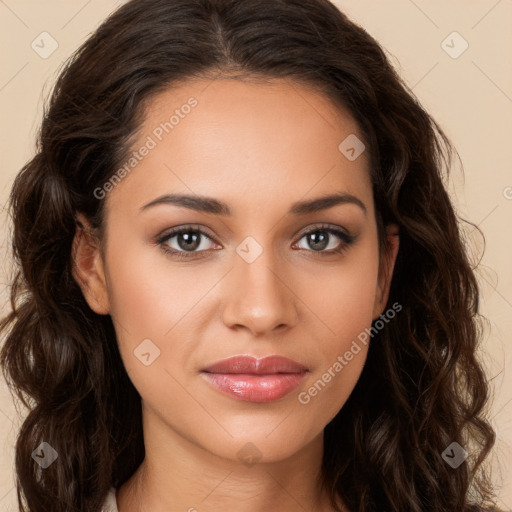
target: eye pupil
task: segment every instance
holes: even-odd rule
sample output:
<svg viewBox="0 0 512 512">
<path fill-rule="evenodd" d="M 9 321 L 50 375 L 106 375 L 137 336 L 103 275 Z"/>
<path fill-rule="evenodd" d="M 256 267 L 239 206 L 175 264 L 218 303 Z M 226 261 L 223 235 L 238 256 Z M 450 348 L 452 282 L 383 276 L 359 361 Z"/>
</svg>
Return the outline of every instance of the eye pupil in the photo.
<svg viewBox="0 0 512 512">
<path fill-rule="evenodd" d="M 187 250 L 192 251 L 196 249 L 200 244 L 199 240 L 200 236 L 200 233 L 188 232 L 182 232 L 177 235 L 178 239 L 178 244 L 182 250 Z"/>
<path fill-rule="evenodd" d="M 310 247 L 316 250 L 323 250 L 328 244 L 328 233 L 325 231 L 317 231 L 308 235 L 308 242 L 310 245 Z"/>
</svg>

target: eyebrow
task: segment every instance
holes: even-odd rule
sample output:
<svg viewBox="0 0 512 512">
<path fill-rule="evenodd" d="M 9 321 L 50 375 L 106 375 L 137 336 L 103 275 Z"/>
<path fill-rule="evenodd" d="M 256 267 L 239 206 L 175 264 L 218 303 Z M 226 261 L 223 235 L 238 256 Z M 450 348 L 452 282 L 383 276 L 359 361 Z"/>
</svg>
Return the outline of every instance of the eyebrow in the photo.
<svg viewBox="0 0 512 512">
<path fill-rule="evenodd" d="M 210 214 L 227 216 L 231 216 L 232 212 L 227 204 L 214 198 L 210 197 L 195 195 L 165 194 L 151 201 L 140 208 L 141 212 L 153 207 L 160 205 L 174 205 Z M 329 209 L 335 206 L 345 204 L 353 204 L 362 209 L 366 216 L 367 210 L 365 204 L 358 198 L 351 194 L 343 192 L 337 193 L 316 198 L 311 200 L 304 200 L 293 203 L 288 213 L 294 216 L 299 216 L 313 213 Z"/>
</svg>

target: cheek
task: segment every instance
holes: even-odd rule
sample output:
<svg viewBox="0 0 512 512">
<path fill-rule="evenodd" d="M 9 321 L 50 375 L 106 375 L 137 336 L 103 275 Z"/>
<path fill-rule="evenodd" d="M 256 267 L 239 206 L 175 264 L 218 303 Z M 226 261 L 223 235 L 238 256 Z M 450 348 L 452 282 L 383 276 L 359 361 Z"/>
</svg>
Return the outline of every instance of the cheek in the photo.
<svg viewBox="0 0 512 512">
<path fill-rule="evenodd" d="M 309 359 L 315 362 L 310 376 L 301 389 L 297 398 L 304 410 L 318 418 L 321 423 L 326 424 L 337 414 L 350 395 L 358 380 L 365 362 L 371 338 L 368 333 L 372 323 L 373 309 L 377 287 L 378 265 L 377 245 L 372 240 L 364 243 L 340 266 L 322 270 L 323 275 L 315 274 L 317 286 L 311 286 L 312 281 L 308 281 L 307 303 L 313 313 L 322 322 L 314 322 L 321 331 L 317 331 L 314 347 L 307 349 Z M 302 293 L 306 294 L 306 287 Z"/>
<path fill-rule="evenodd" d="M 178 360 L 183 359 L 185 350 L 190 353 L 194 348 L 192 343 L 171 343 L 183 327 L 195 319 L 194 304 L 198 304 L 201 298 L 211 285 L 207 282 L 198 284 L 191 269 L 181 270 L 168 264 L 164 255 L 156 247 L 145 247 L 136 240 L 131 246 L 123 240 L 112 240 L 107 259 L 110 307 L 122 358 L 128 373 L 135 378 L 141 372 L 145 372 L 141 354 L 151 353 L 146 359 L 158 361 L 156 365 L 151 364 L 152 369 L 158 366 L 170 355 L 168 350 L 172 345 L 172 358 Z"/>
<path fill-rule="evenodd" d="M 113 316 L 134 336 L 149 337 L 151 334 L 161 339 L 167 333 L 183 318 L 192 307 L 199 302 L 211 285 L 208 279 L 197 280 L 197 271 L 192 267 L 181 266 L 170 262 L 158 247 L 142 244 L 140 240 L 121 241 L 112 240 L 111 248 L 107 260 L 110 304 Z"/>
<path fill-rule="evenodd" d="M 368 237 L 350 252 L 347 253 L 341 263 L 330 267 L 319 265 L 312 271 L 307 273 L 307 278 L 303 280 L 300 289 L 300 296 L 313 314 L 320 322 L 325 341 L 321 344 L 327 352 L 343 349 L 346 343 L 358 335 L 365 328 L 371 325 L 377 289 L 378 269 L 378 247 L 375 241 Z"/>
<path fill-rule="evenodd" d="M 109 268 L 109 295 L 112 315 L 121 326 L 134 337 L 143 337 L 161 336 L 164 329 L 169 329 L 170 315 L 176 308 L 172 298 L 177 296 L 174 290 L 169 290 L 162 276 L 158 279 L 153 268 L 145 262 L 143 253 L 138 258 L 135 253 L 130 257 L 125 252 L 125 257 L 118 259 L 116 263 Z"/>
</svg>

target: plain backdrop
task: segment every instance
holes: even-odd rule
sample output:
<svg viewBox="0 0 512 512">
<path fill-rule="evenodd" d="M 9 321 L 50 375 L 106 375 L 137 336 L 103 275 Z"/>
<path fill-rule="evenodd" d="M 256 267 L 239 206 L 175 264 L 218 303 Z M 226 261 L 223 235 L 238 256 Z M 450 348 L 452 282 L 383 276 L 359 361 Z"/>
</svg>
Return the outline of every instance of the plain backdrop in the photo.
<svg viewBox="0 0 512 512">
<path fill-rule="evenodd" d="M 477 271 L 482 294 L 481 312 L 489 322 L 482 344 L 481 355 L 494 391 L 490 415 L 497 432 L 497 442 L 490 462 L 499 494 L 498 504 L 504 511 L 512 508 L 512 301 L 512 0 L 387 0 L 337 0 L 336 4 L 382 44 L 393 63 L 425 107 L 439 123 L 456 146 L 464 168 L 454 167 L 449 184 L 450 193 L 460 216 L 477 224 L 485 234 L 485 251 Z M 5 205 L 15 175 L 34 152 L 35 137 L 41 118 L 43 100 L 50 91 L 60 66 L 120 2 L 105 0 L 0 0 L 0 44 L 2 60 L 0 70 L 1 147 L 0 198 L 2 206 L 0 226 L 1 269 L 1 314 L 8 312 L 9 247 L 9 226 Z M 4 381 L 0 378 L 0 511 L 15 511 L 16 495 L 13 469 L 15 436 L 23 418 L 18 416 Z M 468 227 L 464 230 L 477 258 L 483 249 L 483 243 L 475 230 Z"/>
</svg>

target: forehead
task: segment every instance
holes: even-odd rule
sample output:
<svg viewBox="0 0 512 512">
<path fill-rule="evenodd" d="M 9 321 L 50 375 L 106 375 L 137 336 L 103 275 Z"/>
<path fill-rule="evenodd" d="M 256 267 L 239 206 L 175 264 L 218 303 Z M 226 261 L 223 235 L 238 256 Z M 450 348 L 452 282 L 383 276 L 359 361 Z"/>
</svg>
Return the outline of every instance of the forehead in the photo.
<svg viewBox="0 0 512 512">
<path fill-rule="evenodd" d="M 129 153 L 138 153 L 137 161 L 132 161 L 128 175 L 111 195 L 129 194 L 148 200 L 159 194 L 179 191 L 208 195 L 221 195 L 227 203 L 263 199 L 267 203 L 284 201 L 289 195 L 290 203 L 302 197 L 340 190 L 362 196 L 370 203 L 371 184 L 366 150 L 353 160 L 347 158 L 345 141 L 363 141 L 361 130 L 349 112 L 312 87 L 287 80 L 274 80 L 269 82 L 224 79 L 192 80 L 159 93 L 146 103 L 143 120 Z"/>
<path fill-rule="evenodd" d="M 255 142 L 273 143 L 286 150 L 286 144 L 302 139 L 310 142 L 303 150 L 309 149 L 321 138 L 325 139 L 325 144 L 336 143 L 342 134 L 354 134 L 363 139 L 360 128 L 348 110 L 339 103 L 335 103 L 323 93 L 311 85 L 300 84 L 289 79 L 274 79 L 270 81 L 222 78 L 213 80 L 199 79 L 191 80 L 159 93 L 146 102 L 143 129 L 144 133 L 154 132 L 157 139 L 163 138 L 171 132 L 179 137 L 184 125 L 202 130 L 213 128 L 219 133 L 219 140 L 223 134 L 236 135 L 235 139 L 231 139 L 231 145 L 247 140 L 247 136 L 258 136 Z M 279 131 L 285 127 L 287 131 Z"/>
</svg>

